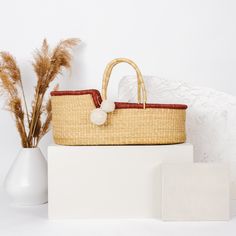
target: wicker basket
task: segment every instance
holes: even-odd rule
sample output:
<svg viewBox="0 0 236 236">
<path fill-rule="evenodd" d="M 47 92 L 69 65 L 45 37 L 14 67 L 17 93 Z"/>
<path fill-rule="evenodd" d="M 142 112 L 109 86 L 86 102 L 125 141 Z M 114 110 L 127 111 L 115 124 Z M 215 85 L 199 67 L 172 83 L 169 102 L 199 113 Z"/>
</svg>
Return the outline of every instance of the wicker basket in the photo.
<svg viewBox="0 0 236 236">
<path fill-rule="evenodd" d="M 64 91 L 55 91 L 51 93 L 52 99 L 52 114 L 53 136 L 56 143 L 63 145 L 115 145 L 138 144 L 167 144 L 182 143 L 186 141 L 185 127 L 186 105 L 176 104 L 146 104 L 146 92 L 142 76 L 136 64 L 129 59 L 119 58 L 110 62 L 105 69 L 102 86 L 102 98 L 98 90 Z M 107 122 L 101 126 L 96 126 L 90 122 L 90 114 L 93 109 L 100 107 L 102 100 L 107 98 L 107 87 L 112 70 L 115 65 L 124 61 L 129 64 L 136 70 L 138 83 L 138 103 L 115 103 L 116 107 L 115 111 L 108 114 Z"/>
</svg>

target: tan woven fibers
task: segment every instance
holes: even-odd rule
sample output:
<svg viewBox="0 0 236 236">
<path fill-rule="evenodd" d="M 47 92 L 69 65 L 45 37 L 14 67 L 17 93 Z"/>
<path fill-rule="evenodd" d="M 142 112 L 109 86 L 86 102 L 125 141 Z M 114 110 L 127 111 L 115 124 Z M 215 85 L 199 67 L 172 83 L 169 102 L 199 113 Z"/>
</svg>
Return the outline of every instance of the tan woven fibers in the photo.
<svg viewBox="0 0 236 236">
<path fill-rule="evenodd" d="M 58 96 L 52 96 L 53 128 L 53 136 L 56 143 L 64 145 L 106 145 L 139 144 L 163 144 L 180 143 L 185 142 L 186 138 L 185 131 L 185 109 L 173 109 L 159 108 L 155 109 L 151 108 L 141 109 L 117 109 L 112 113 L 108 114 L 108 119 L 106 124 L 102 126 L 93 125 L 90 121 L 90 113 L 95 107 L 92 97 L 90 94 L 77 96 L 76 95 Z"/>
<path fill-rule="evenodd" d="M 54 139 L 57 144 L 68 145 L 114 145 L 137 144 L 168 144 L 185 142 L 186 138 L 185 129 L 185 119 L 186 113 L 185 109 L 153 108 L 145 108 L 146 101 L 147 97 L 143 79 L 140 70 L 134 62 L 125 58 L 119 58 L 111 61 L 107 66 L 104 73 L 102 87 L 102 98 L 106 100 L 107 94 L 107 87 L 113 67 L 119 63 L 125 62 L 131 65 L 136 71 L 138 87 L 138 101 L 143 103 L 143 109 L 133 108 L 117 109 L 113 112 L 108 114 L 107 122 L 101 126 L 97 126 L 91 123 L 90 118 L 91 111 L 96 108 L 91 94 L 52 96 L 52 113 L 53 135 Z"/>
</svg>

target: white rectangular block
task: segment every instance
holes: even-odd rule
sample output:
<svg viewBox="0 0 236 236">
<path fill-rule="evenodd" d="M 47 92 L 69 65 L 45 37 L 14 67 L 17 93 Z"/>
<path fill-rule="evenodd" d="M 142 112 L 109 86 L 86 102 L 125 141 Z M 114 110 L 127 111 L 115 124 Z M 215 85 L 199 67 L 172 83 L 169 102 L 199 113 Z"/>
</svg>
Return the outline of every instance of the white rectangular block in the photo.
<svg viewBox="0 0 236 236">
<path fill-rule="evenodd" d="M 165 220 L 175 221 L 176 220 L 180 221 L 201 220 L 229 220 L 230 216 L 230 188 L 229 167 L 227 164 L 213 163 L 197 163 L 191 164 L 184 163 L 180 164 L 162 164 L 162 219 Z"/>
<path fill-rule="evenodd" d="M 230 209 L 231 207 L 231 217 L 235 217 L 236 215 L 236 200 L 232 200 L 232 198 L 230 202 L 231 206 Z"/>
<path fill-rule="evenodd" d="M 232 200 L 236 200 L 236 161 L 232 161 L 228 164 L 230 164 L 230 169 L 231 185 L 231 198 Z"/>
<path fill-rule="evenodd" d="M 48 149 L 48 166 L 49 188 L 49 202 L 48 206 L 49 212 L 49 218 L 53 219 L 74 218 L 155 218 L 160 217 L 161 209 L 161 183 L 160 164 L 164 162 L 193 162 L 193 147 L 189 144 L 179 144 L 179 145 L 139 146 L 78 146 L 74 147 L 68 146 L 50 146 Z"/>
</svg>

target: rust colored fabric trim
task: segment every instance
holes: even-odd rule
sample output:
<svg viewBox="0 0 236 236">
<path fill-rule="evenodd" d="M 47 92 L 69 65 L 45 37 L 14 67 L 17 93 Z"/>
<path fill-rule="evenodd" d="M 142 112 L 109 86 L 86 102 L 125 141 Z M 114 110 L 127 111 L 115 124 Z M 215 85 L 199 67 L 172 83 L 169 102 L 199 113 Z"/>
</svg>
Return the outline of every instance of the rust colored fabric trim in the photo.
<svg viewBox="0 0 236 236">
<path fill-rule="evenodd" d="M 89 94 L 93 96 L 92 97 L 94 101 L 95 106 L 98 108 L 99 108 L 101 103 L 102 103 L 102 100 L 101 95 L 99 91 L 94 89 L 90 89 L 88 90 L 84 90 L 68 91 L 55 91 L 51 92 L 51 96 L 56 96 L 73 95 L 85 95 Z"/>
<path fill-rule="evenodd" d="M 90 89 L 88 90 L 67 91 L 55 91 L 51 92 L 51 96 L 55 96 L 74 95 L 84 95 L 89 94 L 93 97 L 94 103 L 97 108 L 99 108 L 102 101 L 101 95 L 99 91 L 94 89 Z M 187 109 L 187 105 L 181 104 L 145 104 L 145 107 L 148 108 L 157 108 L 176 109 Z M 143 104 L 134 103 L 116 102 L 115 101 L 116 109 L 141 109 L 143 108 Z"/>
</svg>

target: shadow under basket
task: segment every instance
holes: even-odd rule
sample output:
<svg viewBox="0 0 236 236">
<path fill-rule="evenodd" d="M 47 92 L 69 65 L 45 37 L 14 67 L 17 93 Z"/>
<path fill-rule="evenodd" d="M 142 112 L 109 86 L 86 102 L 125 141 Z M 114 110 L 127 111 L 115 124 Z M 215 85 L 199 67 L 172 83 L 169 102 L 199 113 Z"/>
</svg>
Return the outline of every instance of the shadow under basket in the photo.
<svg viewBox="0 0 236 236">
<path fill-rule="evenodd" d="M 104 73 L 102 89 L 102 97 L 99 91 L 93 89 L 89 90 L 73 91 L 55 91 L 51 93 L 52 99 L 52 123 L 54 140 L 56 144 L 67 145 L 113 145 L 156 144 L 171 144 L 182 143 L 186 141 L 185 124 L 187 106 L 180 104 L 150 104 L 146 103 L 146 92 L 142 76 L 136 64 L 128 59 L 118 58 L 109 63 Z M 126 62 L 133 66 L 137 73 L 138 85 L 138 97 L 139 103 L 128 103 L 116 102 L 114 111 L 107 114 L 107 120 L 104 125 L 98 126 L 91 123 L 90 118 L 90 114 L 95 108 L 99 108 L 102 101 L 106 99 L 106 95 L 109 78 L 113 67 L 120 62 Z M 141 94 L 143 99 L 141 103 Z"/>
</svg>

